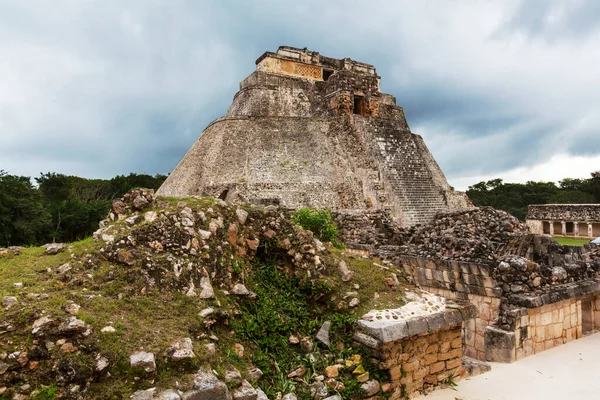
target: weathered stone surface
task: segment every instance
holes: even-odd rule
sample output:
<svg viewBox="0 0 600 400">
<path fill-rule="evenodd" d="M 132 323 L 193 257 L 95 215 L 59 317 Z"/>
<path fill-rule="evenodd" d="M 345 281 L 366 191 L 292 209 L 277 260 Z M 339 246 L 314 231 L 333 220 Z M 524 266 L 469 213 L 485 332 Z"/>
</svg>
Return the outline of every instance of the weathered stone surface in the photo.
<svg viewBox="0 0 600 400">
<path fill-rule="evenodd" d="M 374 395 L 378 393 L 380 389 L 380 383 L 376 380 L 369 380 L 360 386 L 363 391 L 363 394 L 367 397 L 373 396 Z"/>
<path fill-rule="evenodd" d="M 230 201 L 266 204 L 277 203 L 293 208 L 307 207 L 347 209 L 392 208 L 395 218 L 407 226 L 432 220 L 435 213 L 467 207 L 470 203 L 464 194 L 453 191 L 420 136 L 411 133 L 401 108 L 396 106 L 394 97 L 380 92 L 379 78 L 373 67 L 347 59 L 335 60 L 307 50 L 283 47 L 276 53 L 267 53 L 259 60 L 256 71 L 244 80 L 226 116 L 210 124 L 159 189 L 158 194 L 172 196 L 205 195 Z M 289 64 L 291 68 L 300 68 L 302 75 L 272 68 L 281 62 Z M 332 79 L 323 80 L 323 68 L 334 70 Z M 272 126 L 277 126 L 277 134 L 273 134 Z M 221 144 L 227 136 L 227 147 Z M 300 138 L 296 132 L 305 132 Z M 300 57 L 306 62 L 298 63 Z"/>
<path fill-rule="evenodd" d="M 65 247 L 66 248 L 65 244 L 61 243 L 51 243 L 45 245 L 45 254 L 48 255 L 54 255 L 59 253 L 60 252 L 64 251 Z"/>
<path fill-rule="evenodd" d="M 244 225 L 246 222 L 248 216 L 248 212 L 243 209 L 239 208 L 237 209 L 236 210 L 236 214 L 237 218 L 241 225 Z"/>
<path fill-rule="evenodd" d="M 13 306 L 19 303 L 17 298 L 13 296 L 4 296 L 2 300 L 2 307 L 6 310 L 10 309 Z"/>
<path fill-rule="evenodd" d="M 183 397 L 186 400 L 231 400 L 230 394 L 226 384 L 218 379 L 211 371 L 200 370 L 194 378 L 193 387 L 192 391 L 185 393 Z"/>
<path fill-rule="evenodd" d="M 188 359 L 191 359 L 195 357 L 192 341 L 190 338 L 181 338 L 183 339 L 176 340 L 171 346 L 167 353 L 173 361 L 180 361 Z"/>
<path fill-rule="evenodd" d="M 331 322 L 329 321 L 325 321 L 322 325 L 317 334 L 316 333 L 316 338 L 328 347 L 331 345 L 329 334 L 329 331 L 331 327 Z"/>
<path fill-rule="evenodd" d="M 156 370 L 155 358 L 153 353 L 150 353 L 141 351 L 135 353 L 130 356 L 130 366 L 133 368 L 143 368 L 146 372 L 151 373 Z"/>
<path fill-rule="evenodd" d="M 233 400 L 257 400 L 258 393 L 245 379 L 242 383 L 241 387 L 233 392 Z"/>
<path fill-rule="evenodd" d="M 167 390 L 160 392 L 156 397 L 155 395 L 156 400 L 180 400 L 181 398 L 180 394 L 176 391 L 171 389 L 167 389 Z"/>
<path fill-rule="evenodd" d="M 132 400 L 151 400 L 153 399 L 156 388 L 150 388 L 152 389 L 142 390 L 137 391 L 130 397 L 131 399 Z"/>
</svg>

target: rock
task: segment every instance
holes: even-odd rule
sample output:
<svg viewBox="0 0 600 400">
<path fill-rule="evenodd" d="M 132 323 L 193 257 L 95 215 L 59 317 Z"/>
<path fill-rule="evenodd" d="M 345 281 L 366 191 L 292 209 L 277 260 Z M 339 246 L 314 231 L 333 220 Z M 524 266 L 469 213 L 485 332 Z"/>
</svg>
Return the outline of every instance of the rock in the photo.
<svg viewBox="0 0 600 400">
<path fill-rule="evenodd" d="M 369 372 L 365 372 L 357 376 L 356 380 L 361 383 L 364 383 L 368 381 L 370 377 L 369 374 Z"/>
<path fill-rule="evenodd" d="M 211 237 L 212 233 L 213 232 L 202 230 L 198 230 L 199 235 L 202 240 L 207 240 Z"/>
<path fill-rule="evenodd" d="M 70 316 L 63 324 L 58 327 L 57 331 L 61 334 L 69 335 L 74 334 L 80 334 L 86 332 L 89 328 L 87 324 L 74 316 Z"/>
<path fill-rule="evenodd" d="M 178 340 L 171 344 L 171 346 L 167 353 L 171 359 L 174 362 L 195 358 L 195 355 L 193 351 L 193 346 L 191 338 L 184 338 Z"/>
<path fill-rule="evenodd" d="M 141 221 L 141 217 L 139 215 L 135 215 L 125 219 L 125 224 L 129 226 L 132 226 L 140 222 Z"/>
<path fill-rule="evenodd" d="M 257 392 L 245 379 L 242 383 L 241 387 L 233 392 L 233 399 L 236 400 L 256 400 L 257 398 Z"/>
<path fill-rule="evenodd" d="M 140 195 L 141 196 L 137 196 L 133 201 L 133 205 L 135 209 L 141 210 L 149 206 L 149 204 L 148 200 L 144 197 Z"/>
<path fill-rule="evenodd" d="M 360 303 L 359 299 L 357 298 L 352 298 L 348 304 L 350 308 L 352 308 L 357 307 Z"/>
<path fill-rule="evenodd" d="M 100 372 L 104 370 L 109 366 L 109 362 L 107 358 L 103 356 L 98 355 L 98 356 L 96 359 L 96 365 L 95 367 L 96 371 Z"/>
<path fill-rule="evenodd" d="M 340 273 L 342 277 L 342 282 L 346 282 L 350 281 L 353 277 L 354 276 L 354 272 L 349 270 L 345 262 L 341 261 L 338 268 Z"/>
<path fill-rule="evenodd" d="M 21 282 L 15 282 L 14 284 L 13 282 L 13 287 L 20 289 L 23 288 L 23 283 Z"/>
<path fill-rule="evenodd" d="M 150 222 L 150 223 L 155 221 L 157 217 L 157 212 L 153 211 L 149 211 L 144 214 L 144 219 L 146 222 Z"/>
<path fill-rule="evenodd" d="M 215 355 L 216 351 L 216 347 L 214 343 L 208 343 L 204 345 L 206 352 L 209 357 L 213 357 Z"/>
<path fill-rule="evenodd" d="M 301 339 L 300 344 L 301 349 L 305 352 L 308 353 L 312 352 L 314 346 L 312 342 L 309 338 L 305 337 Z"/>
<path fill-rule="evenodd" d="M 13 306 L 19 303 L 17 298 L 13 296 L 4 296 L 2 300 L 2 307 L 6 310 L 8 310 Z"/>
<path fill-rule="evenodd" d="M 236 283 L 230 292 L 231 293 L 235 295 L 246 296 L 250 294 L 250 292 L 243 284 L 239 283 Z"/>
<path fill-rule="evenodd" d="M 113 235 L 103 234 L 101 236 L 101 240 L 106 243 L 113 243 L 115 241 L 115 237 Z"/>
<path fill-rule="evenodd" d="M 64 308 L 66 312 L 73 315 L 78 313 L 81 307 L 77 304 L 72 302 L 69 302 Z"/>
<path fill-rule="evenodd" d="M 236 214 L 237 218 L 241 225 L 244 225 L 246 222 L 248 216 L 248 212 L 243 209 L 239 208 L 237 209 L 236 210 Z"/>
<path fill-rule="evenodd" d="M 135 353 L 130 356 L 130 366 L 133 368 L 143 368 L 146 372 L 151 373 L 155 372 L 156 368 L 154 353 L 140 351 Z"/>
<path fill-rule="evenodd" d="M 74 343 L 68 342 L 66 343 L 64 343 L 60 348 L 61 355 L 62 354 L 68 354 L 76 352 L 78 349 L 77 347 L 72 344 Z"/>
<path fill-rule="evenodd" d="M 10 365 L 2 361 L 0 361 L 0 375 L 2 375 L 7 371 L 10 366 Z"/>
<path fill-rule="evenodd" d="M 152 389 L 143 390 L 139 390 L 134 393 L 130 398 L 132 400 L 152 400 L 154 395 L 154 393 L 156 390 L 156 388 L 150 388 Z"/>
<path fill-rule="evenodd" d="M 232 382 L 238 385 L 242 384 L 242 378 L 241 373 L 236 369 L 232 369 L 234 370 L 229 370 L 225 371 L 225 376 L 224 378 L 226 383 L 232 383 Z"/>
<path fill-rule="evenodd" d="M 259 388 L 257 388 L 256 391 L 257 391 L 257 395 L 256 400 L 269 400 L 266 394 Z"/>
<path fill-rule="evenodd" d="M 71 270 L 72 268 L 70 264 L 68 263 L 64 263 L 66 264 L 63 264 L 58 267 L 57 266 L 57 271 L 61 274 L 63 274 Z"/>
<path fill-rule="evenodd" d="M 180 400 L 181 398 L 180 394 L 176 391 L 171 389 L 166 389 L 168 390 L 163 391 L 154 398 L 157 400 Z"/>
<path fill-rule="evenodd" d="M 116 331 L 116 329 L 112 326 L 106 326 L 101 329 L 101 333 L 115 333 Z"/>
<path fill-rule="evenodd" d="M 330 396 L 324 399 L 325 400 L 342 400 L 342 398 L 338 395 L 333 395 L 331 396 Z M 337 390 L 336 388 L 335 390 Z M 340 391 L 339 389 L 338 391 Z M 343 386 L 343 383 L 342 384 Z"/>
<path fill-rule="evenodd" d="M 213 308 L 209 307 L 210 308 L 206 308 L 200 311 L 198 315 L 203 318 L 205 318 L 214 313 L 215 310 Z"/>
<path fill-rule="evenodd" d="M 325 321 L 327 322 L 324 322 L 317 334 L 316 338 L 323 343 L 328 347 L 331 345 L 329 335 L 329 331 L 331 326 L 331 322 L 329 321 Z"/>
<path fill-rule="evenodd" d="M 326 248 L 321 241 L 314 237 L 313 244 L 315 248 L 318 252 L 324 252 L 327 250 Z"/>
<path fill-rule="evenodd" d="M 45 249 L 45 254 L 48 255 L 54 255 L 59 253 L 60 252 L 64 251 L 65 247 L 65 243 L 52 243 L 44 245 Z"/>
<path fill-rule="evenodd" d="M 292 393 L 288 393 L 282 397 L 282 400 L 297 400 L 297 399 L 296 395 Z"/>
<path fill-rule="evenodd" d="M 555 282 L 564 282 L 566 281 L 568 276 L 567 271 L 562 267 L 558 266 L 552 268 L 552 281 Z"/>
<path fill-rule="evenodd" d="M 32 334 L 36 335 L 36 334 L 40 333 L 40 334 L 48 328 L 54 321 L 48 317 L 44 316 L 34 321 L 32 328 Z"/>
<path fill-rule="evenodd" d="M 242 344 L 236 343 L 235 342 L 233 350 L 234 352 L 234 353 L 240 357 L 243 357 L 244 355 L 244 347 Z"/>
<path fill-rule="evenodd" d="M 316 399 L 322 399 L 328 396 L 328 391 L 324 383 L 322 382 L 316 382 L 309 386 L 310 390 L 311 396 L 312 397 Z"/>
<path fill-rule="evenodd" d="M 339 392 L 344 392 L 342 391 L 346 388 L 345 387 L 344 383 L 336 380 L 337 379 L 331 378 L 327 380 L 326 385 L 330 388 L 335 390 Z"/>
<path fill-rule="evenodd" d="M 298 344 L 300 343 L 300 339 L 296 336 L 292 335 L 289 338 L 289 343 L 294 344 Z"/>
<path fill-rule="evenodd" d="M 247 373 L 250 379 L 254 381 L 258 381 L 263 375 L 263 374 L 262 370 L 257 367 L 250 367 L 249 369 L 248 367 Z"/>
<path fill-rule="evenodd" d="M 214 298 L 215 296 L 214 291 L 207 273 L 206 274 L 206 275 L 201 278 L 200 283 L 200 291 L 199 298 L 202 299 L 207 299 Z"/>
<path fill-rule="evenodd" d="M 338 376 L 339 376 L 338 366 L 337 365 L 334 365 L 326 367 L 325 371 L 325 375 L 329 378 L 334 378 Z"/>
<path fill-rule="evenodd" d="M 229 391 L 226 384 L 218 379 L 213 373 L 201 369 L 194 377 L 193 387 L 192 391 L 186 393 L 183 398 L 187 400 L 230 400 Z"/>
<path fill-rule="evenodd" d="M 378 381 L 376 380 L 369 380 L 360 386 L 363 391 L 363 393 L 365 397 L 369 397 L 374 395 L 378 393 L 380 389 L 380 385 Z"/>
<path fill-rule="evenodd" d="M 300 367 L 298 368 L 287 375 L 288 378 L 303 378 L 307 371 L 308 370 L 304 367 Z"/>
</svg>

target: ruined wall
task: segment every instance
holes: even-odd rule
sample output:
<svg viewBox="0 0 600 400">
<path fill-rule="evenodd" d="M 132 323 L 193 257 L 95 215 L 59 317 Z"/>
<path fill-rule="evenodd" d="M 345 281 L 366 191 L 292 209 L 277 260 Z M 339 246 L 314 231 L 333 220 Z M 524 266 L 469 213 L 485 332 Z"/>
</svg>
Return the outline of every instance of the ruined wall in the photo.
<svg viewBox="0 0 600 400">
<path fill-rule="evenodd" d="M 531 220 L 542 220 L 575 221 L 596 222 L 600 222 L 600 204 L 547 204 L 545 205 L 532 205 L 528 206 L 528 211 L 526 219 Z"/>
<path fill-rule="evenodd" d="M 474 307 L 467 306 L 458 308 L 452 308 L 424 317 L 412 319 L 386 322 L 380 321 L 367 322 L 359 320 L 361 331 L 354 334 L 355 346 L 364 348 L 376 361 L 379 368 L 388 371 L 391 381 L 385 385 L 386 392 L 391 392 L 391 399 L 411 398 L 422 394 L 426 394 L 439 387 L 446 385 L 449 375 L 454 381 L 459 379 L 465 372 L 461 365 L 463 353 L 463 343 L 461 337 L 461 324 L 472 319 L 476 313 Z"/>
<path fill-rule="evenodd" d="M 448 299 L 466 301 L 475 306 L 478 312 L 476 317 L 463 323 L 462 330 L 464 345 L 464 355 L 480 360 L 485 360 L 485 336 L 486 328 L 495 323 L 498 318 L 501 303 L 500 292 L 495 281 L 492 277 L 492 266 L 470 262 L 426 259 L 409 256 L 401 256 L 400 259 L 406 271 L 421 288 L 427 291 L 441 296 Z"/>
</svg>

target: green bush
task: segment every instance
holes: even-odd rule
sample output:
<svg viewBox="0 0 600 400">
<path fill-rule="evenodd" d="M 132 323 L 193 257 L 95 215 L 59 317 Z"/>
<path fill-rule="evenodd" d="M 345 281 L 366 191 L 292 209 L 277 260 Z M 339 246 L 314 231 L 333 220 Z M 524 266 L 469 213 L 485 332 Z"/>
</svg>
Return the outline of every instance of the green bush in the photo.
<svg viewBox="0 0 600 400">
<path fill-rule="evenodd" d="M 293 213 L 291 218 L 293 222 L 308 230 L 312 231 L 319 240 L 323 242 L 331 242 L 335 247 L 342 248 L 343 244 L 339 239 L 340 233 L 333 221 L 330 211 L 325 209 L 319 210 L 308 208 L 302 208 L 297 210 Z"/>
</svg>

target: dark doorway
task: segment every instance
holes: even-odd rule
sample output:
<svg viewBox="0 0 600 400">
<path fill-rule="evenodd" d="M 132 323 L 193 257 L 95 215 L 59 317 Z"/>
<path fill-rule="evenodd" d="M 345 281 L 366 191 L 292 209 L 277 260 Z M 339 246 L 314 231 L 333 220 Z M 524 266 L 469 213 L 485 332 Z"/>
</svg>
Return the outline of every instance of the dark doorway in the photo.
<svg viewBox="0 0 600 400">
<path fill-rule="evenodd" d="M 328 80 L 333 73 L 335 71 L 331 70 L 324 69 L 323 72 L 323 79 L 324 81 L 328 81 Z"/>
<path fill-rule="evenodd" d="M 225 200 L 226 200 L 229 190 L 227 189 L 225 190 L 220 194 L 219 199 L 224 201 Z"/>
<path fill-rule="evenodd" d="M 354 114 L 363 115 L 365 114 L 365 106 L 364 97 L 362 96 L 354 95 L 354 107 L 353 112 Z"/>
<path fill-rule="evenodd" d="M 543 221 L 543 233 L 546 234 L 550 234 L 550 223 L 546 221 Z"/>
<path fill-rule="evenodd" d="M 565 225 L 566 230 L 566 234 L 569 235 L 574 235 L 574 223 L 572 222 L 566 222 L 566 227 Z"/>
</svg>

